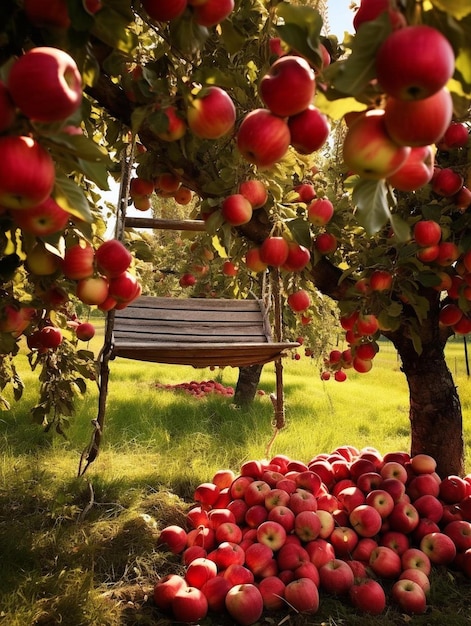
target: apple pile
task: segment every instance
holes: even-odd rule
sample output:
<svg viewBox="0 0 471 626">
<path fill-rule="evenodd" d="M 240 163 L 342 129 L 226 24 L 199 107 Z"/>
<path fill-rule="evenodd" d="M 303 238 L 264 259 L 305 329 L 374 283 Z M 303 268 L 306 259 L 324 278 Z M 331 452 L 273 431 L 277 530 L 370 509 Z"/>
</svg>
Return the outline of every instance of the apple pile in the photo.
<svg viewBox="0 0 471 626">
<path fill-rule="evenodd" d="M 196 486 L 193 504 L 187 511 L 187 526 L 171 525 L 162 529 L 158 544 L 180 557 L 186 573 L 167 575 L 154 584 L 154 599 L 156 606 L 180 621 L 191 622 L 203 619 L 208 612 L 226 612 L 240 625 L 254 624 L 265 611 L 294 610 L 299 612 L 316 613 L 323 593 L 339 596 L 361 612 L 381 615 L 389 601 L 405 613 L 418 614 L 426 611 L 432 566 L 447 566 L 471 578 L 471 475 L 438 477 L 434 458 L 426 454 L 411 455 L 399 451 L 383 455 L 373 447 L 361 449 L 346 445 L 337 448 L 329 454 L 318 454 L 307 463 L 280 454 L 267 461 L 252 460 L 243 463 L 238 474 L 228 469 L 219 470 L 210 481 Z"/>
<path fill-rule="evenodd" d="M 234 388 L 231 386 L 225 386 L 218 382 L 211 379 L 210 380 L 185 382 L 176 384 L 167 384 L 157 383 L 156 386 L 161 389 L 178 391 L 182 391 L 196 398 L 202 398 L 210 394 L 220 395 L 230 397 L 234 396 Z"/>
<path fill-rule="evenodd" d="M 270 168 L 284 157 L 290 145 L 301 154 L 306 155 L 316 151 L 324 145 L 330 132 L 330 126 L 326 117 L 312 104 L 316 88 L 315 72 L 306 60 L 299 56 L 288 54 L 277 59 L 261 79 L 259 86 L 259 93 L 262 101 L 266 108 L 258 108 L 248 113 L 241 122 L 237 132 L 237 147 L 243 157 L 249 162 L 261 169 Z"/>
</svg>

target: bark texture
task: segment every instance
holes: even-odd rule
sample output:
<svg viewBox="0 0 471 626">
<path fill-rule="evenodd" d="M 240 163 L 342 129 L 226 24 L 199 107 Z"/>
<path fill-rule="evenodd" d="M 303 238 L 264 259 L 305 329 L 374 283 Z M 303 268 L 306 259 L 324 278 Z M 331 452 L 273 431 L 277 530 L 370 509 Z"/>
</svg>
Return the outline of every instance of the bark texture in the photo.
<svg viewBox="0 0 471 626">
<path fill-rule="evenodd" d="M 251 366 L 243 367 L 239 368 L 239 374 L 234 397 L 235 405 L 242 407 L 247 407 L 254 399 L 257 389 L 263 367 L 263 365 L 256 364 Z"/>
</svg>

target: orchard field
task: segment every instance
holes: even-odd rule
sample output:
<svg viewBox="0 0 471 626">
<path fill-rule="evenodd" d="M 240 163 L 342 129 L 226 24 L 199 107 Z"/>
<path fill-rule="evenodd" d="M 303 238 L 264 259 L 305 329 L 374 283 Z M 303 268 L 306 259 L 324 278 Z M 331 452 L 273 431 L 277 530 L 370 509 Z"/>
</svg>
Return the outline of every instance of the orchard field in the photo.
<svg viewBox="0 0 471 626">
<path fill-rule="evenodd" d="M 233 407 L 230 397 L 208 393 L 201 400 L 183 392 L 156 388 L 156 383 L 174 385 L 189 381 L 218 380 L 226 387 L 235 386 L 238 370 L 213 371 L 119 360 L 112 363 L 105 443 L 98 459 L 83 478 L 76 477 L 80 453 L 87 443 L 96 411 L 97 394 L 91 389 L 79 408 L 65 439 L 47 436 L 29 420 L 28 411 L 34 403 L 34 391 L 2 416 L 1 512 L 0 539 L 4 574 L 0 584 L 0 612 L 8 625 L 51 624 L 88 625 L 175 624 L 173 617 L 157 610 L 151 598 L 154 583 L 169 573 L 182 573 L 181 559 L 158 545 L 160 531 L 169 524 L 183 524 L 197 485 L 210 479 L 220 468 L 231 468 L 236 472 L 246 460 L 265 458 L 272 431 L 273 408 L 267 394 L 274 389 L 273 366 L 265 366 L 259 389 L 265 391 L 247 412 Z M 270 454 L 283 454 L 306 462 L 317 454 L 347 443 L 359 448 L 373 446 L 383 453 L 409 449 L 408 392 L 394 351 L 385 342 L 370 374 L 351 374 L 345 383 L 322 382 L 314 359 L 284 359 L 287 427 L 274 440 Z M 470 582 L 458 573 L 439 566 L 434 571 L 426 614 L 408 617 L 392 605 L 378 618 L 355 611 L 348 599 L 321 593 L 319 612 L 311 617 L 287 610 L 263 614 L 264 624 L 469 624 Z M 446 357 L 456 377 L 463 403 L 465 439 L 471 441 L 471 393 L 466 372 L 462 340 L 449 343 Z M 200 623 L 227 624 L 236 623 L 218 613 Z M 101 338 L 97 336 L 90 347 L 100 347 Z M 471 456 L 467 447 L 467 468 Z"/>
</svg>

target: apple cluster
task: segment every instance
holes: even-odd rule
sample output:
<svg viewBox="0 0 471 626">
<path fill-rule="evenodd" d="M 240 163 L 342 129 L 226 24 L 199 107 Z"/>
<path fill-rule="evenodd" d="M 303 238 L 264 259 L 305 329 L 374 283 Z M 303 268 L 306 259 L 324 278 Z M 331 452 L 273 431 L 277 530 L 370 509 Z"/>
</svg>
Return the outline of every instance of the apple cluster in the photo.
<svg viewBox="0 0 471 626">
<path fill-rule="evenodd" d="M 177 391 L 182 391 L 196 398 L 203 398 L 211 394 L 232 397 L 234 394 L 234 388 L 231 386 L 225 386 L 218 382 L 211 379 L 210 380 L 185 382 L 176 384 L 167 384 L 157 383 L 156 387 L 161 389 Z"/>
<path fill-rule="evenodd" d="M 169 198 L 173 198 L 179 205 L 186 205 L 190 203 L 193 197 L 193 193 L 189 188 L 182 184 L 180 179 L 174 174 L 168 172 L 160 174 L 154 182 L 138 176 L 133 177 L 130 182 L 130 197 L 133 204 L 136 209 L 144 212 L 151 208 L 151 197 L 154 192 L 160 197 Z"/>
<path fill-rule="evenodd" d="M 200 26 L 209 28 L 217 25 L 229 16 L 234 8 L 234 0 L 141 0 L 144 9 L 151 19 L 161 22 L 168 22 L 181 17 L 187 11 L 196 24 Z"/>
<path fill-rule="evenodd" d="M 270 168 L 284 157 L 290 145 L 301 154 L 306 155 L 319 150 L 325 143 L 331 130 L 328 120 L 313 104 L 316 87 L 315 72 L 303 57 L 287 54 L 279 58 L 270 66 L 269 70 L 261 79 L 259 85 L 259 93 L 262 101 L 266 108 L 258 108 L 248 113 L 241 122 L 237 132 L 237 146 L 242 156 L 260 169 Z"/>
<path fill-rule="evenodd" d="M 423 24 L 411 25 L 399 24 L 377 49 L 375 61 L 376 80 L 384 95 L 384 102 L 381 108 L 374 108 L 345 118 L 348 128 L 343 144 L 344 162 L 350 171 L 366 179 L 385 179 L 395 188 L 402 191 L 414 191 L 430 182 L 434 174 L 434 145 L 442 139 L 452 119 L 453 109 L 451 94 L 445 86 L 454 73 L 455 59 L 453 48 L 446 37 L 433 27 Z M 373 4 L 368 0 L 364 0 L 357 14 L 357 26 L 373 18 L 368 15 L 368 6 Z M 413 51 L 414 63 L 408 62 Z"/>
<path fill-rule="evenodd" d="M 318 610 L 322 592 L 350 602 L 359 611 L 380 615 L 389 601 L 410 615 L 424 613 L 427 608 L 432 566 L 446 566 L 471 577 L 471 475 L 438 477 L 434 458 L 426 454 L 411 455 L 400 451 L 383 455 L 373 447 L 361 449 L 346 445 L 338 447 L 329 454 L 318 454 L 307 463 L 280 454 L 267 461 L 252 460 L 243 463 L 238 474 L 228 469 L 217 471 L 211 481 L 196 486 L 193 503 L 187 513 L 187 526 L 171 525 L 162 529 L 159 540 L 161 546 L 181 556 L 185 574 L 170 574 L 154 583 L 154 599 L 158 608 L 173 615 L 178 621 L 191 622 L 204 618 L 208 612 L 227 612 L 240 625 L 254 624 L 265 611 L 294 611 L 312 613 Z"/>
</svg>

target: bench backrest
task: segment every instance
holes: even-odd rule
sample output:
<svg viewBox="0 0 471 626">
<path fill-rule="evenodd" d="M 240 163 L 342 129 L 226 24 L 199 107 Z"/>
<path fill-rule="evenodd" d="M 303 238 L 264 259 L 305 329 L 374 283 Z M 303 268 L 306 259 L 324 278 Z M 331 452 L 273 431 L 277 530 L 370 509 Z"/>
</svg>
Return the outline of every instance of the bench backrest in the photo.
<svg viewBox="0 0 471 626">
<path fill-rule="evenodd" d="M 192 298 L 188 299 L 142 296 L 123 309 L 116 311 L 113 328 L 115 347 L 122 343 L 168 343 L 185 345 L 203 343 L 219 344 L 240 343 L 260 343 L 272 341 L 270 326 L 263 303 L 258 300 L 247 300 Z"/>
</svg>

